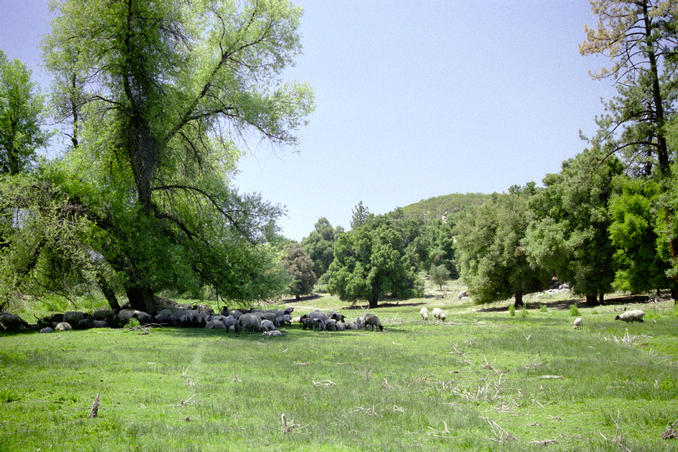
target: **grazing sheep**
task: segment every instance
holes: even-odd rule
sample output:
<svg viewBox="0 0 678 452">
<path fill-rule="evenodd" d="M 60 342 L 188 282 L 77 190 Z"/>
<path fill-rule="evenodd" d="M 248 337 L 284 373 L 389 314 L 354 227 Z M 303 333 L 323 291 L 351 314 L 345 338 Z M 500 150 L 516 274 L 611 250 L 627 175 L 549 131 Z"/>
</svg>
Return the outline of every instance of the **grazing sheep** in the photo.
<svg viewBox="0 0 678 452">
<path fill-rule="evenodd" d="M 343 322 L 338 322 L 337 321 L 336 326 L 337 331 L 344 331 L 346 328 L 346 324 Z"/>
<path fill-rule="evenodd" d="M 284 314 L 282 315 L 277 317 L 275 323 L 277 327 L 284 325 L 291 326 L 291 322 L 292 320 L 290 315 L 288 314 Z"/>
<path fill-rule="evenodd" d="M 345 316 L 337 312 L 331 311 L 329 311 L 327 315 L 328 315 L 329 318 L 334 320 L 337 322 L 344 322 L 345 320 Z"/>
<path fill-rule="evenodd" d="M 261 321 L 258 316 L 254 314 L 248 313 L 240 316 L 237 321 L 236 328 L 236 332 L 243 332 L 241 331 L 250 332 L 261 332 L 262 330 Z"/>
<path fill-rule="evenodd" d="M 43 333 L 50 333 L 55 332 L 53 331 L 55 330 L 50 327 L 46 327 L 44 328 L 43 328 L 38 332 Z"/>
<path fill-rule="evenodd" d="M 205 328 L 208 329 L 226 329 L 226 327 L 223 322 L 222 317 L 223 316 L 210 316 L 207 321 Z"/>
<path fill-rule="evenodd" d="M 72 329 L 71 325 L 67 322 L 61 322 L 57 324 L 54 329 L 56 331 L 63 331 L 72 330 Z"/>
<path fill-rule="evenodd" d="M 235 331 L 236 329 L 237 323 L 237 319 L 231 315 L 225 317 L 222 322 L 227 330 L 230 331 Z"/>
<path fill-rule="evenodd" d="M 349 322 L 345 323 L 345 329 L 350 330 L 357 329 L 356 326 L 357 325 L 353 322 Z"/>
<path fill-rule="evenodd" d="M 276 312 L 270 311 L 259 311 L 254 313 L 257 315 L 263 322 L 263 320 L 267 320 L 274 324 L 275 320 L 276 322 L 277 316 Z"/>
<path fill-rule="evenodd" d="M 574 329 L 578 329 L 583 326 L 583 321 L 581 317 L 579 317 L 574 320 L 573 325 Z"/>
<path fill-rule="evenodd" d="M 261 319 L 261 327 L 265 332 L 275 330 L 276 328 L 273 322 L 267 319 L 263 319 L 262 321 Z"/>
<path fill-rule="evenodd" d="M 365 326 L 367 329 L 368 325 L 372 331 L 376 328 L 378 328 L 380 332 L 384 329 L 379 319 L 376 315 L 370 313 L 365 315 Z"/>
<path fill-rule="evenodd" d="M 337 321 L 333 319 L 328 319 L 325 324 L 325 330 L 330 331 L 337 331 Z"/>
<path fill-rule="evenodd" d="M 176 311 L 175 309 L 167 308 L 158 312 L 155 317 L 155 322 L 158 323 L 162 324 L 166 324 L 171 322 L 171 318 L 172 316 Z"/>
<path fill-rule="evenodd" d="M 288 307 L 284 309 L 283 312 L 284 315 L 291 315 L 291 314 L 294 310 L 294 308 L 292 307 Z"/>
<path fill-rule="evenodd" d="M 614 320 L 621 320 L 627 322 L 632 322 L 636 321 L 639 322 L 643 322 L 644 311 L 640 310 L 632 310 L 630 311 L 626 311 L 621 314 L 616 316 Z"/>
<path fill-rule="evenodd" d="M 277 330 L 273 330 L 269 331 L 264 331 L 263 334 L 265 336 L 281 336 L 283 335 L 281 331 Z"/>
<path fill-rule="evenodd" d="M 117 316 L 119 321 L 124 324 L 128 323 L 132 318 L 136 318 L 141 324 L 145 324 L 149 323 L 154 319 L 151 315 L 145 312 L 131 309 L 124 309 L 119 311 Z"/>
<path fill-rule="evenodd" d="M 446 317 L 446 312 L 443 310 L 439 308 L 434 308 L 432 312 L 434 318 L 438 319 L 442 321 L 445 321 Z"/>
<path fill-rule="evenodd" d="M 240 316 L 243 315 L 242 311 L 235 309 L 237 310 L 229 311 L 229 315 L 232 315 L 236 320 L 239 319 Z"/>
<path fill-rule="evenodd" d="M 423 320 L 427 321 L 429 318 L 429 312 L 427 308 L 426 307 L 422 307 L 420 311 L 420 314 Z"/>
<path fill-rule="evenodd" d="M 365 322 L 364 318 L 359 316 L 359 317 L 356 318 L 355 323 L 356 329 L 364 329 L 366 325 L 365 326 Z"/>
</svg>

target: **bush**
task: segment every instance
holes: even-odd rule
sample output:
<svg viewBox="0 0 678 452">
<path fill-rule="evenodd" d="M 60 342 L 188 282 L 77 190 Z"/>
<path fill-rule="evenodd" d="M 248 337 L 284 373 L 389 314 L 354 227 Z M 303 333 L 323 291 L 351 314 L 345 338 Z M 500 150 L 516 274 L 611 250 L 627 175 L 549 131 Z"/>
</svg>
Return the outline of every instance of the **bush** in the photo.
<svg viewBox="0 0 678 452">
<path fill-rule="evenodd" d="M 569 316 L 579 316 L 580 314 L 580 313 L 576 305 L 577 304 L 574 304 L 570 306 Z"/>
<path fill-rule="evenodd" d="M 125 326 L 125 328 L 132 328 L 140 326 L 140 323 L 138 319 L 136 318 L 131 318 L 127 323 Z"/>
<path fill-rule="evenodd" d="M 509 308 L 509 312 L 510 316 L 515 316 L 515 309 L 514 305 L 510 305 Z"/>
</svg>

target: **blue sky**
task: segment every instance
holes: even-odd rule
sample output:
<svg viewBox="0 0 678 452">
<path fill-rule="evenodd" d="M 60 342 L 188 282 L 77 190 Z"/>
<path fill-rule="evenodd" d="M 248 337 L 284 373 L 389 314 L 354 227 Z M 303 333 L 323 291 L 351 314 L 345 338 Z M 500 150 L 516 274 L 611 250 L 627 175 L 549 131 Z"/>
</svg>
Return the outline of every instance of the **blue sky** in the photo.
<svg viewBox="0 0 678 452">
<path fill-rule="evenodd" d="M 309 234 L 318 218 L 326 216 L 333 225 L 349 226 L 352 208 L 361 200 L 372 212 L 383 213 L 420 200 L 449 193 L 505 191 L 510 185 L 541 180 L 546 173 L 559 171 L 561 162 L 581 151 L 586 145 L 579 138 L 579 129 L 587 136 L 595 132 L 594 116 L 603 111 L 600 99 L 614 95 L 610 83 L 593 81 L 586 72 L 607 63 L 606 59 L 580 56 L 577 47 L 584 37 L 584 24 L 595 24 L 587 0 L 494 0 L 472 1 L 296 0 L 305 10 L 301 28 L 304 51 L 287 77 L 311 83 L 316 95 L 316 108 L 308 127 L 299 132 L 299 147 L 280 149 L 256 140 L 250 142 L 235 183 L 243 192 L 260 192 L 264 198 L 287 207 L 287 216 L 280 221 L 285 236 L 298 240 Z M 49 31 L 47 0 L 0 0 L 0 49 L 29 65 L 46 92 L 50 77 L 41 70 L 40 37 Z"/>
</svg>

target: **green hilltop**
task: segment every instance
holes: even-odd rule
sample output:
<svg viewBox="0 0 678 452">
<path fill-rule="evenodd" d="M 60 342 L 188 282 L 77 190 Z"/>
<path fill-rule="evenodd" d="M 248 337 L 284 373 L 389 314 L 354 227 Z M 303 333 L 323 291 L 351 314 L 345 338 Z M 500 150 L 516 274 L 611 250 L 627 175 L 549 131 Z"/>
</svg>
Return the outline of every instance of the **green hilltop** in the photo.
<svg viewBox="0 0 678 452">
<path fill-rule="evenodd" d="M 417 202 L 397 209 L 404 217 L 421 219 L 423 222 L 428 223 L 441 218 L 456 214 L 471 206 L 480 205 L 491 198 L 492 194 L 474 193 L 454 193 L 450 194 L 434 197 Z"/>
</svg>

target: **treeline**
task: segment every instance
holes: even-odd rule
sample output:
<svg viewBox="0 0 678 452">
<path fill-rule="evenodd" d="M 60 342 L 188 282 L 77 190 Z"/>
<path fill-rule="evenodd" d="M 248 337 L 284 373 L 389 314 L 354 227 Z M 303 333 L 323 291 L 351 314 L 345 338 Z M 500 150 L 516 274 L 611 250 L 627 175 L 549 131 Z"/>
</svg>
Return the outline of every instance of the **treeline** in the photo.
<svg viewBox="0 0 678 452">
<path fill-rule="evenodd" d="M 674 300 L 678 298 L 678 169 L 675 156 L 678 148 L 678 116 L 676 112 L 678 47 L 678 5 L 670 1 L 591 0 L 592 10 L 599 20 L 594 28 L 586 27 L 586 37 L 579 50 L 583 55 L 600 54 L 610 57 L 611 65 L 592 75 L 613 80 L 619 94 L 605 103 L 605 113 L 596 119 L 599 129 L 582 153 L 564 162 L 560 173 L 545 176 L 542 187 L 533 183 L 511 187 L 507 194 L 496 194 L 480 206 L 465 209 L 458 218 L 441 220 L 424 227 L 413 218 L 422 218 L 439 208 L 442 197 L 430 201 L 430 208 L 412 208 L 385 216 L 372 218 L 348 232 L 333 231 L 334 249 L 332 264 L 322 266 L 328 290 L 344 299 L 368 299 L 373 306 L 381 296 L 406 296 L 422 291 L 415 272 L 423 270 L 438 273 L 435 265 L 444 265 L 452 277 L 460 275 L 475 300 L 480 303 L 514 297 L 516 305 L 521 305 L 523 294 L 548 288 L 554 281 L 569 283 L 575 293 L 586 297 L 588 302 L 603 301 L 605 294 L 615 290 L 636 292 L 670 290 Z M 315 232 L 302 242 L 310 254 L 314 252 Z M 323 259 L 329 263 L 327 247 Z"/>
</svg>

